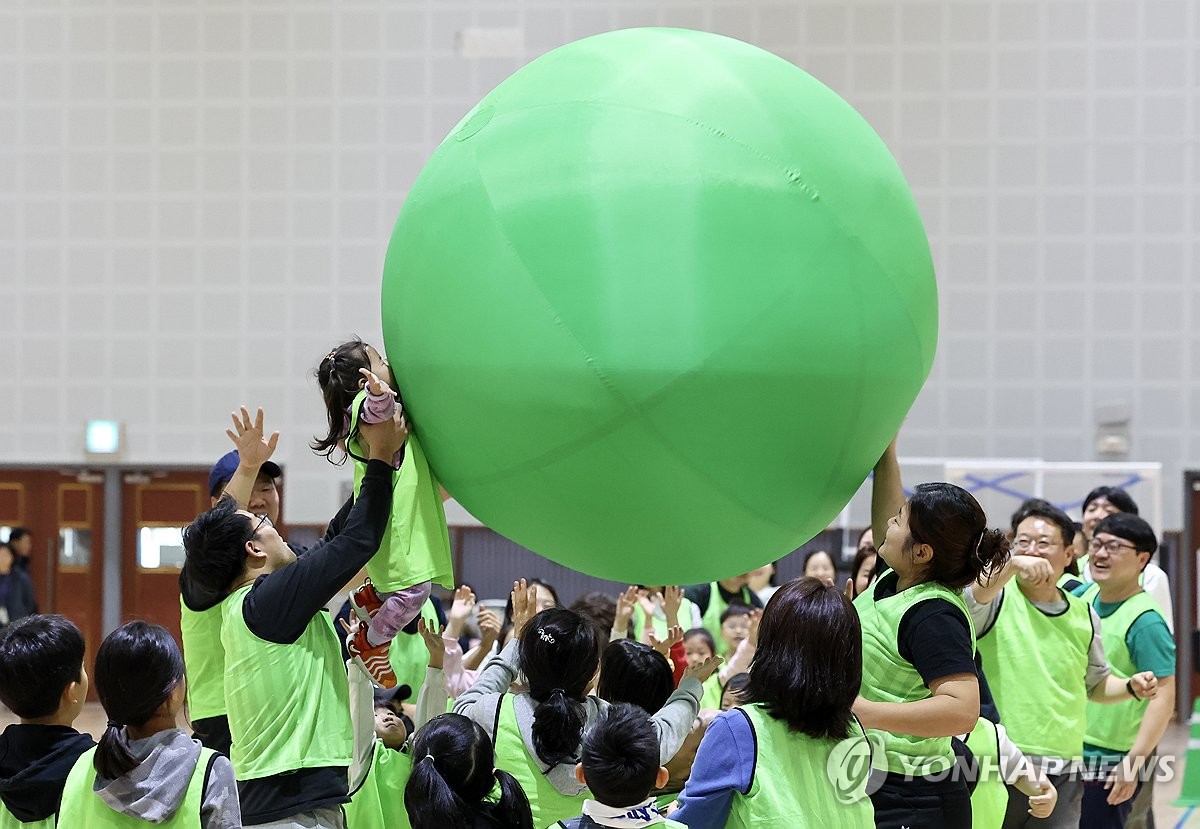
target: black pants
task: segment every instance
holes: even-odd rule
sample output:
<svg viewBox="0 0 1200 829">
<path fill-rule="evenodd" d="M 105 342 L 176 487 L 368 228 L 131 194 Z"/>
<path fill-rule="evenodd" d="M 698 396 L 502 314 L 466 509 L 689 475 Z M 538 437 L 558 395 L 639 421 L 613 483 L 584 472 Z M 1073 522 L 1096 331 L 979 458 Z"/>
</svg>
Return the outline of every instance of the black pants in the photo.
<svg viewBox="0 0 1200 829">
<path fill-rule="evenodd" d="M 889 773 L 871 797 L 875 813 L 875 826 L 880 829 L 970 829 L 972 821 L 970 798 L 967 785 L 959 776 L 949 780 L 921 778 L 907 779 Z"/>
</svg>

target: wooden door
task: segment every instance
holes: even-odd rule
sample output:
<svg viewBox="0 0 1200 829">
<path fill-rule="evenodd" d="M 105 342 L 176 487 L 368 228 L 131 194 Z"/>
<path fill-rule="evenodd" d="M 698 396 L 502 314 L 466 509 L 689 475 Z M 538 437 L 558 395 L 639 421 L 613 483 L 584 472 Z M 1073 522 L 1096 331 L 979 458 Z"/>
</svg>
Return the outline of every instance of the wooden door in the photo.
<svg viewBox="0 0 1200 829">
<path fill-rule="evenodd" d="M 207 487 L 207 470 L 187 470 L 157 471 L 151 473 L 130 473 L 123 476 L 122 491 L 123 514 L 122 521 L 122 622 L 139 619 L 164 626 L 181 642 L 178 577 L 183 559 L 181 530 L 210 505 Z"/>
</svg>

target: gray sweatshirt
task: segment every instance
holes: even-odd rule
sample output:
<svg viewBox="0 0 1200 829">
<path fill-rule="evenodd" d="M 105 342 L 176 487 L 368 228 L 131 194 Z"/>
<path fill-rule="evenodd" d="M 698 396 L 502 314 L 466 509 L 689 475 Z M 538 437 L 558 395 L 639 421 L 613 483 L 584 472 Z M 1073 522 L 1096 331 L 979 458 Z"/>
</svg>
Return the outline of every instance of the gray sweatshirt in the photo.
<svg viewBox="0 0 1200 829">
<path fill-rule="evenodd" d="M 116 812 L 153 823 L 162 823 L 172 818 L 181 806 L 194 772 L 203 775 L 206 769 L 197 767 L 202 745 L 180 729 L 170 729 L 141 740 L 129 740 L 130 753 L 140 764 L 125 775 L 113 780 L 97 776 L 94 786 L 95 793 Z M 203 829 L 238 829 L 242 826 L 240 808 L 232 765 L 226 757 L 218 755 L 214 760 L 202 801 L 200 818 Z"/>
<path fill-rule="evenodd" d="M 518 675 L 518 640 L 513 640 L 498 654 L 492 657 L 484 664 L 475 683 L 457 698 L 453 712 L 466 716 L 481 726 L 494 741 L 493 729 L 499 703 Z M 695 679 L 684 678 L 663 707 L 650 718 L 659 733 L 660 763 L 665 764 L 677 753 L 690 731 L 698 710 L 703 691 L 701 683 Z M 576 796 L 585 789 L 575 778 L 575 761 L 563 762 L 551 768 L 542 762 L 535 750 L 532 737 L 532 724 L 538 703 L 527 693 L 513 694 L 513 704 L 518 727 L 527 752 L 557 791 L 566 796 Z M 585 731 L 593 725 L 610 704 L 594 695 L 588 695 L 584 702 L 586 713 Z"/>
</svg>

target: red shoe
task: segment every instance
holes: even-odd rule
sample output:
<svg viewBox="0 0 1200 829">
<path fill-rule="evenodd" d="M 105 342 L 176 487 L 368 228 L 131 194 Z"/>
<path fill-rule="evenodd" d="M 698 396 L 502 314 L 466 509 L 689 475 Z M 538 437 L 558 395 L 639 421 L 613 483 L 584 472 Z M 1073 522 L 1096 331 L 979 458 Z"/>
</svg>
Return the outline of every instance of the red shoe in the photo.
<svg viewBox="0 0 1200 829">
<path fill-rule="evenodd" d="M 359 625 L 347 636 L 346 643 L 347 649 L 352 658 L 352 662 L 365 672 L 375 686 L 389 689 L 396 686 L 397 679 L 389 659 L 390 641 L 371 648 L 367 640 L 367 626 Z"/>
<path fill-rule="evenodd" d="M 365 623 L 369 622 L 382 606 L 382 601 L 379 597 L 371 581 L 367 579 L 364 584 L 352 593 L 349 600 L 356 615 Z"/>
</svg>

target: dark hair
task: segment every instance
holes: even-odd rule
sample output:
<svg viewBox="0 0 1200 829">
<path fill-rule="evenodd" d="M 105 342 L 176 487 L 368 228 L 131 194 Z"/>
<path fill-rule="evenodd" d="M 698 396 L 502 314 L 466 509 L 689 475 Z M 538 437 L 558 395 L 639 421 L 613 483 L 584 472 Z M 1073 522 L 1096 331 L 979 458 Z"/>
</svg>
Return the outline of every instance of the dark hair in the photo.
<svg viewBox="0 0 1200 829">
<path fill-rule="evenodd" d="M 751 665 L 749 683 L 740 695 L 745 703 L 762 703 L 769 715 L 786 723 L 789 729 L 817 739 L 842 739 L 849 736 L 852 708 L 862 682 L 862 635 L 858 616 L 853 606 L 838 589 L 814 578 L 799 578 L 786 583 L 769 600 L 760 623 L 758 645 Z"/>
<path fill-rule="evenodd" d="M 583 737 L 581 760 L 587 785 L 594 799 L 605 805 L 616 808 L 641 805 L 655 787 L 658 771 L 661 765 L 659 735 L 647 712 L 638 706 L 626 703 L 610 705 Z"/>
<path fill-rule="evenodd" d="M 31 531 L 25 527 L 13 527 L 10 531 L 8 541 L 9 546 L 14 542 L 17 541 L 26 536 L 31 535 Z"/>
<path fill-rule="evenodd" d="M 538 578 L 525 579 L 527 586 L 539 586 L 545 588 L 552 596 L 554 603 L 554 607 L 561 608 L 562 604 L 555 588 L 548 583 Z M 512 618 L 513 608 L 511 592 L 506 603 L 505 612 L 501 627 L 502 641 L 508 630 L 512 627 Z M 604 631 L 604 635 L 606 639 L 609 631 Z M 519 635 L 521 631 L 516 631 L 514 635 Z M 615 600 L 614 602 L 614 619 L 615 617 Z"/>
<path fill-rule="evenodd" d="M 1097 524 L 1093 531 L 1093 540 L 1097 533 L 1103 532 L 1120 538 L 1133 544 L 1138 552 L 1149 552 L 1152 556 L 1158 547 L 1157 537 L 1148 522 L 1136 515 L 1129 513 L 1119 512 L 1108 515 Z"/>
<path fill-rule="evenodd" d="M 213 508 L 201 514 L 182 531 L 185 560 L 180 573 L 180 588 L 186 603 L 194 609 L 200 610 L 212 606 L 226 596 L 244 569 L 246 557 L 245 544 L 251 537 L 253 527 L 249 518 L 239 512 L 237 502 L 229 496 L 223 496 Z"/>
<path fill-rule="evenodd" d="M 585 720 L 584 700 L 587 688 L 596 673 L 603 641 L 594 624 L 579 614 L 561 608 L 549 608 L 535 615 L 520 635 L 519 658 L 520 668 L 527 678 L 530 696 L 537 702 L 532 728 L 533 745 L 540 760 L 551 767 L 576 758 Z"/>
<path fill-rule="evenodd" d="M 722 696 L 726 693 L 731 693 L 738 699 L 739 703 L 744 699 L 745 692 L 749 684 L 750 678 L 750 673 L 744 672 L 731 677 L 728 681 L 722 688 Z"/>
<path fill-rule="evenodd" d="M 1038 498 L 1025 500 L 1013 514 L 1011 524 L 1012 531 L 1015 535 L 1021 522 L 1030 517 L 1039 517 L 1059 527 L 1064 545 L 1069 547 L 1073 542 L 1076 531 L 1074 523 L 1066 513 L 1048 501 Z"/>
<path fill-rule="evenodd" d="M 1121 512 L 1138 515 L 1139 511 L 1137 504 L 1124 488 L 1112 486 L 1099 486 L 1090 491 L 1083 501 L 1082 511 L 1086 511 L 1091 502 L 1102 497 L 1115 507 Z"/>
<path fill-rule="evenodd" d="M 874 546 L 857 549 L 850 570 L 850 578 L 852 582 L 852 589 L 857 596 L 858 594 L 857 581 L 859 573 L 869 557 L 874 556 L 876 559 L 872 566 L 877 566 L 878 560 L 878 553 Z M 872 573 L 872 578 L 874 577 L 874 573 Z"/>
<path fill-rule="evenodd" d="M 130 750 L 124 726 L 141 726 L 150 720 L 184 678 L 184 661 L 179 647 L 165 628 L 142 621 L 132 621 L 116 629 L 101 644 L 96 655 L 94 685 L 108 719 L 108 724 L 97 745 L 94 762 L 98 776 L 116 780 L 139 765 Z"/>
<path fill-rule="evenodd" d="M 346 460 L 344 456 L 334 461 L 333 454 L 339 447 L 339 441 L 346 436 L 347 411 L 362 388 L 363 376 L 359 370 L 371 366 L 365 343 L 356 337 L 335 347 L 320 362 L 314 373 L 326 407 L 328 432 L 324 437 L 315 437 L 310 446 L 316 453 L 324 456 L 332 462 L 340 463 Z"/>
<path fill-rule="evenodd" d="M 616 609 L 616 601 L 610 594 L 599 591 L 591 591 L 581 595 L 570 605 L 569 609 L 587 618 L 591 619 L 601 633 L 603 639 L 607 640 L 615 623 Z"/>
<path fill-rule="evenodd" d="M 983 509 L 969 492 L 953 484 L 940 482 L 918 484 L 908 502 L 908 520 L 912 544 L 928 544 L 935 551 L 922 576 L 922 581 L 935 581 L 953 589 L 959 589 L 975 582 L 981 574 L 993 572 L 1009 560 L 1010 543 L 1001 531 L 987 528 Z"/>
<path fill-rule="evenodd" d="M 64 691 L 71 683 L 81 681 L 85 647 L 83 636 L 76 626 L 61 615 L 45 614 L 28 616 L 15 621 L 0 633 L 0 701 L 21 719 L 33 719 L 50 716 L 57 711 Z"/>
<path fill-rule="evenodd" d="M 815 549 L 808 552 L 805 556 L 802 567 L 802 573 L 806 570 L 809 562 L 817 555 L 825 555 L 829 560 L 835 574 L 835 581 L 838 568 L 836 562 L 831 553 L 823 549 Z"/>
<path fill-rule="evenodd" d="M 643 643 L 628 639 L 621 639 L 609 643 L 603 652 L 597 694 L 600 698 L 612 703 L 630 703 L 638 706 L 648 713 L 654 713 L 661 709 L 675 688 L 674 675 L 671 664 L 657 651 Z"/>
<path fill-rule="evenodd" d="M 711 654 L 715 656 L 717 652 L 715 640 L 708 628 L 700 627 L 687 630 L 683 638 L 684 642 L 692 638 L 699 638 L 703 639 Z"/>
<path fill-rule="evenodd" d="M 720 615 L 719 620 L 722 624 L 728 619 L 735 616 L 741 616 L 750 615 L 755 608 L 749 606 L 744 604 L 737 603 L 728 605 L 724 611 Z"/>
<path fill-rule="evenodd" d="M 447 713 L 433 718 L 415 734 L 412 750 L 412 769 L 404 791 L 404 803 L 413 829 L 443 829 L 447 827 L 502 827 L 506 829 L 532 829 L 533 821 L 529 802 L 518 781 L 508 772 L 496 770 L 493 744 L 481 726 L 461 714 Z M 498 781 L 501 797 L 495 803 L 487 799 Z"/>
</svg>

